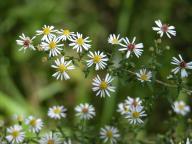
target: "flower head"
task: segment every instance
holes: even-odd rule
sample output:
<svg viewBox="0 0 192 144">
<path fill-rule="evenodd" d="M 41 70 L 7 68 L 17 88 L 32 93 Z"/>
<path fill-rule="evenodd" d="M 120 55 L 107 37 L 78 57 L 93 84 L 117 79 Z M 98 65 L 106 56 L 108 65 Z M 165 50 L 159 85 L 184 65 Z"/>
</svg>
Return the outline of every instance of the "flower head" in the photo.
<svg viewBox="0 0 192 144">
<path fill-rule="evenodd" d="M 150 82 L 151 81 L 152 73 L 151 71 L 147 71 L 146 69 L 141 69 L 137 74 L 136 72 L 137 79 L 142 82 L 149 81 Z"/>
<path fill-rule="evenodd" d="M 11 144 L 15 144 L 22 143 L 23 142 L 25 137 L 25 133 L 22 131 L 22 127 L 19 125 L 15 125 L 9 128 L 7 128 L 7 131 L 8 135 L 6 137 L 7 141 L 11 143 Z"/>
<path fill-rule="evenodd" d="M 190 107 L 187 105 L 186 105 L 184 101 L 175 101 L 173 105 L 173 109 L 175 113 L 180 114 L 184 116 L 189 112 L 190 112 Z"/>
<path fill-rule="evenodd" d="M 117 143 L 118 138 L 120 137 L 119 130 L 116 128 L 112 126 L 106 126 L 103 128 L 101 128 L 100 133 L 100 137 L 103 141 L 104 140 L 105 143 L 108 142 L 111 144 L 113 144 Z"/>
<path fill-rule="evenodd" d="M 49 108 L 48 115 L 50 118 L 57 119 L 65 118 L 66 117 L 66 113 L 64 113 L 68 110 L 63 106 L 54 106 L 51 108 Z"/>
<path fill-rule="evenodd" d="M 22 34 L 23 35 L 19 36 L 20 40 L 16 40 L 17 44 L 21 46 L 22 47 L 18 50 L 21 51 L 23 50 L 24 52 L 28 49 L 36 50 L 35 49 L 35 47 L 33 45 L 33 41 L 35 38 L 36 37 L 29 38 L 31 37 L 25 36 L 26 35 L 22 33 Z"/>
<path fill-rule="evenodd" d="M 42 30 L 37 30 L 36 32 L 37 34 L 35 35 L 43 35 L 42 39 L 40 40 L 45 41 L 45 40 L 48 41 L 48 39 L 54 37 L 52 36 L 56 36 L 52 33 L 54 33 L 58 30 L 54 30 L 54 26 L 46 26 L 45 24 L 42 28 Z"/>
<path fill-rule="evenodd" d="M 40 118 L 36 118 L 32 116 L 29 116 L 25 121 L 25 123 L 29 126 L 29 130 L 33 132 L 34 133 L 39 133 L 43 126 L 43 123 L 41 119 Z"/>
<path fill-rule="evenodd" d="M 62 29 L 56 33 L 60 34 L 59 35 L 58 39 L 64 41 L 66 41 L 68 38 L 68 40 L 72 38 L 71 37 L 75 36 L 74 32 L 69 31 L 69 29 Z"/>
<path fill-rule="evenodd" d="M 69 39 L 69 40 L 72 42 L 68 45 L 73 47 L 73 49 L 76 49 L 78 53 L 79 51 L 81 53 L 84 48 L 86 51 L 91 47 L 91 45 L 87 43 L 91 42 L 89 39 L 89 37 L 83 38 L 83 35 L 79 33 L 77 33 L 77 34 Z"/>
<path fill-rule="evenodd" d="M 136 56 L 137 57 L 139 58 L 141 56 L 143 49 L 142 50 L 143 46 L 144 48 L 143 43 L 135 44 L 136 37 L 134 37 L 131 43 L 127 37 L 123 39 L 123 43 L 120 43 L 121 47 L 122 46 L 119 50 L 120 51 L 127 51 L 126 55 L 126 59 L 127 57 L 128 59 L 133 52 Z"/>
<path fill-rule="evenodd" d="M 114 34 L 110 34 L 108 39 L 108 43 L 113 44 L 111 45 L 121 44 L 119 43 L 123 40 L 120 38 L 120 34 L 117 35 L 117 36 Z"/>
<path fill-rule="evenodd" d="M 170 39 L 171 37 L 171 35 L 176 36 L 175 26 L 174 28 L 174 26 L 170 26 L 167 24 L 161 24 L 163 23 L 159 20 L 156 20 L 155 22 L 157 26 L 158 27 L 152 27 L 152 28 L 155 32 L 156 30 L 158 35 L 159 33 L 161 38 L 164 34 L 165 32 L 166 34 Z"/>
<path fill-rule="evenodd" d="M 95 70 L 104 69 L 106 67 L 107 63 L 106 63 L 108 60 L 107 56 L 102 52 L 98 51 L 93 53 L 93 52 L 90 51 L 88 55 L 88 56 L 90 59 L 91 60 L 87 60 L 87 66 L 90 67 L 93 65 L 95 65 Z"/>
<path fill-rule="evenodd" d="M 81 104 L 75 107 L 76 114 L 79 118 L 80 116 L 80 119 L 87 120 L 92 119 L 95 115 L 95 108 L 93 106 L 86 103 L 85 104 Z"/>
<path fill-rule="evenodd" d="M 129 108 L 130 106 L 125 103 L 120 103 L 119 102 L 118 107 L 117 113 L 118 111 L 121 115 L 125 115 L 129 110 Z"/>
<path fill-rule="evenodd" d="M 49 51 L 49 57 L 56 56 L 60 55 L 62 53 L 60 51 L 63 49 L 61 47 L 65 45 L 63 44 L 57 44 L 59 43 L 59 39 L 55 36 L 52 37 L 49 37 L 47 40 L 42 42 L 41 46 L 45 51 Z"/>
<path fill-rule="evenodd" d="M 94 78 L 92 83 L 93 87 L 92 90 L 95 92 L 97 92 L 96 95 L 97 96 L 105 97 L 107 95 L 109 97 L 110 97 L 110 93 L 108 92 L 115 92 L 115 87 L 111 86 L 111 81 L 112 83 L 113 79 L 108 73 L 105 78 L 106 79 L 101 79 L 98 74 L 96 77 L 97 78 Z"/>
<path fill-rule="evenodd" d="M 61 144 L 61 140 L 60 136 L 56 133 L 54 133 L 50 132 L 50 133 L 45 134 L 39 141 L 40 144 Z"/>
<path fill-rule="evenodd" d="M 72 61 L 65 61 L 64 56 L 59 59 L 57 59 L 55 60 L 55 64 L 53 65 L 51 65 L 51 67 L 57 69 L 55 70 L 58 71 L 51 76 L 56 77 L 56 79 L 66 80 L 70 79 L 69 74 L 68 76 L 68 71 L 75 69 L 76 68 L 72 65 Z"/>
<path fill-rule="evenodd" d="M 187 77 L 188 77 L 188 73 L 187 73 L 186 69 L 192 69 L 192 62 L 188 62 L 188 63 L 184 61 L 181 55 L 179 53 L 179 59 L 178 59 L 175 57 L 172 58 L 172 60 L 171 64 L 178 66 L 177 67 L 173 69 L 172 70 L 173 73 L 176 74 L 179 72 L 180 72 L 182 78 Z"/>
<path fill-rule="evenodd" d="M 141 106 L 142 102 L 140 98 L 139 97 L 135 98 L 132 98 L 128 96 L 126 100 L 125 99 L 125 103 L 131 107 L 136 107 Z"/>
</svg>

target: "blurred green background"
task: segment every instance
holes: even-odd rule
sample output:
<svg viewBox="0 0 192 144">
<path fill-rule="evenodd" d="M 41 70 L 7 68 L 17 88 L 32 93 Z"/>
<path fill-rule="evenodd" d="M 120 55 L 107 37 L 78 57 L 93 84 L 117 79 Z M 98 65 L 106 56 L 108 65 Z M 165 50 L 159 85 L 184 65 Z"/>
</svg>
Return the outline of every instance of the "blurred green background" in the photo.
<svg viewBox="0 0 192 144">
<path fill-rule="evenodd" d="M 50 62 L 42 62 L 43 54 L 36 51 L 27 51 L 26 53 L 18 52 L 18 47 L 15 41 L 21 33 L 25 33 L 26 35 L 33 36 L 36 30 L 40 29 L 44 24 L 49 25 L 54 25 L 57 29 L 68 28 L 72 31 L 77 31 L 89 36 L 92 40 L 93 48 L 108 51 L 113 48 L 107 42 L 107 38 L 110 33 L 115 33 L 130 37 L 137 36 L 137 42 L 143 42 L 145 47 L 144 53 L 141 59 L 135 59 L 138 67 L 145 63 L 150 56 L 148 48 L 153 45 L 153 41 L 157 37 L 156 33 L 151 30 L 155 20 L 159 19 L 176 27 L 177 36 L 171 39 L 163 38 L 163 42 L 170 45 L 171 50 L 166 52 L 161 59 L 163 66 L 161 70 L 161 76 L 162 78 L 169 74 L 171 68 L 170 63 L 171 57 L 181 53 L 186 60 L 190 60 L 192 57 L 192 0 L 98 0 L 5 0 L 1 0 L 0 5 L 0 97 L 0 118 L 8 120 L 13 113 L 29 115 L 34 114 L 42 117 L 46 117 L 48 107 L 58 104 L 64 104 L 68 109 L 68 114 L 69 120 L 73 120 L 73 113 L 74 106 L 82 102 L 90 102 L 96 107 L 98 116 L 94 122 L 99 125 L 111 122 L 111 118 L 116 115 L 117 104 L 128 96 L 147 98 L 154 94 L 150 89 L 142 86 L 139 82 L 122 84 L 116 80 L 117 92 L 110 98 L 105 99 L 97 98 L 91 90 L 91 81 L 94 75 L 93 72 L 86 80 L 83 73 L 79 68 L 71 75 L 72 79 L 68 81 L 57 81 L 51 76 L 53 72 L 50 67 Z M 165 95 L 160 89 L 158 95 L 159 97 L 156 102 L 156 106 L 151 114 L 148 114 L 151 120 L 147 125 L 148 132 L 152 134 L 160 133 L 166 131 L 167 126 L 162 123 L 167 117 L 167 111 L 171 109 L 170 104 L 166 98 L 170 95 L 176 94 L 175 90 L 171 89 L 169 93 Z M 153 127 L 157 122 L 160 126 Z"/>
</svg>

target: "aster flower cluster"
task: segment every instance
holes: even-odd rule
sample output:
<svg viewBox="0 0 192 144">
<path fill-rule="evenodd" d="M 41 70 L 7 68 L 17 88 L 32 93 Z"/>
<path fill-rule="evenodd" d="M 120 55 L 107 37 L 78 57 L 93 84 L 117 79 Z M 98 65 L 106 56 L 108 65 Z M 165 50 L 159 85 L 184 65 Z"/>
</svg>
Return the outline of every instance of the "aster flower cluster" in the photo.
<svg viewBox="0 0 192 144">
<path fill-rule="evenodd" d="M 140 38 L 126 36 L 122 38 L 120 34 L 110 34 L 107 41 L 112 50 L 111 54 L 104 49 L 100 50 L 101 49 L 96 50 L 92 47 L 90 38 L 78 32 L 72 32 L 68 29 L 57 29 L 53 26 L 44 25 L 41 30 L 37 30 L 35 36 L 31 37 L 22 34 L 16 42 L 19 46 L 19 51 L 23 51 L 25 52 L 30 49 L 37 52 L 43 52 L 48 61 L 54 62 L 50 66 L 55 72 L 51 75 L 56 79 L 65 81 L 70 79 L 72 75 L 71 73 L 78 67 L 84 72 L 86 77 L 92 70 L 95 74 L 90 84 L 91 88 L 90 88 L 96 97 L 106 98 L 110 98 L 113 94 L 118 93 L 116 81 L 121 80 L 127 84 L 132 84 L 128 81 L 136 81 L 140 87 L 149 88 L 156 95 L 154 85 L 168 87 L 176 88 L 178 93 L 178 97 L 174 97 L 170 103 L 170 109 L 176 114 L 182 117 L 186 116 L 190 111 L 190 107 L 185 103 L 185 99 L 179 98 L 181 91 L 189 95 L 192 91 L 188 89 L 185 83 L 186 78 L 190 75 L 190 71 L 192 68 L 192 62 L 187 62 L 179 53 L 178 57 L 173 56 L 169 63 L 175 66 L 170 72 L 170 74 L 167 78 L 166 81 L 157 79 L 162 77 L 158 72 L 161 67 L 156 58 L 161 55 L 165 49 L 162 49 L 161 44 L 162 39 L 166 36 L 169 38 L 176 36 L 176 32 L 175 27 L 168 24 L 164 24 L 159 20 L 155 21 L 156 26 L 151 28 L 160 36 L 155 42 L 155 46 L 148 50 L 152 52 L 150 60 L 139 67 L 135 65 L 135 59 L 139 61 L 139 59 L 147 48 L 144 48 L 144 44 L 140 42 Z M 3 138 L 3 141 L 13 144 L 25 143 L 29 143 L 31 139 L 26 137 L 26 130 L 37 135 L 33 140 L 41 144 L 70 144 L 76 141 L 85 144 L 89 139 L 89 143 L 95 140 L 94 136 L 87 137 L 83 134 L 89 134 L 91 130 L 89 132 L 86 126 L 87 122 L 93 120 L 96 116 L 96 109 L 92 104 L 86 103 L 82 103 L 73 108 L 79 125 L 74 133 L 79 132 L 82 139 L 77 139 L 78 135 L 72 136 L 73 141 L 66 136 L 60 123 L 67 118 L 67 109 L 63 106 L 54 106 L 49 108 L 47 116 L 58 124 L 58 128 L 55 130 L 51 130 L 47 133 L 43 135 L 41 131 L 45 125 L 42 119 L 32 116 L 25 118 L 21 116 L 16 116 L 16 118 L 19 123 L 6 129 L 6 133 Z M 145 121 L 151 113 L 149 107 L 153 106 L 152 103 L 157 99 L 154 95 L 150 98 L 140 97 L 128 97 L 123 102 L 116 105 L 117 110 L 121 115 L 123 120 L 125 120 L 133 127 L 140 127 L 145 125 Z M 100 138 L 97 143 L 105 143 L 112 144 L 126 142 L 122 137 L 127 131 L 123 133 L 118 124 L 118 118 L 114 117 L 116 123 L 110 123 L 101 126 L 100 131 L 97 127 L 93 130 L 98 132 L 96 135 Z M 76 56 L 66 53 L 71 50 L 74 51 Z M 188 138 L 186 142 L 190 144 L 190 140 Z"/>
</svg>

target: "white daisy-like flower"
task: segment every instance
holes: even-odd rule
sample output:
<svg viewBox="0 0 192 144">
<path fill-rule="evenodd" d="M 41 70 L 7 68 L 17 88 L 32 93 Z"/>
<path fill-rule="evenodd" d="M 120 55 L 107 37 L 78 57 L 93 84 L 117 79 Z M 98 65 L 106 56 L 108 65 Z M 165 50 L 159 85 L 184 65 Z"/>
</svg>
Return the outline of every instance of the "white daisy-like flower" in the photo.
<svg viewBox="0 0 192 144">
<path fill-rule="evenodd" d="M 65 140 L 63 144 L 72 144 L 71 139 L 67 139 L 69 140 Z"/>
<path fill-rule="evenodd" d="M 129 110 L 129 108 L 130 106 L 125 103 L 119 103 L 118 106 L 117 113 L 118 111 L 121 115 L 125 115 Z"/>
<path fill-rule="evenodd" d="M 50 133 L 45 134 L 39 141 L 40 144 L 61 144 L 62 143 L 61 140 L 60 136 L 56 133 L 54 133 L 50 132 Z"/>
<path fill-rule="evenodd" d="M 24 52 L 28 49 L 36 50 L 33 44 L 33 40 L 35 39 L 35 36 L 31 38 L 27 36 L 24 36 L 26 35 L 22 33 L 22 34 L 23 35 L 19 36 L 20 40 L 16 40 L 16 43 L 22 47 L 18 50 L 21 51 L 23 50 Z"/>
<path fill-rule="evenodd" d="M 57 78 L 56 79 L 66 80 L 70 79 L 70 76 L 68 75 L 68 71 L 75 69 L 76 68 L 72 65 L 72 61 L 71 60 L 69 61 L 65 61 L 64 55 L 63 57 L 59 58 L 61 59 L 57 59 L 56 58 L 55 63 L 54 65 L 51 65 L 51 67 L 56 69 L 57 73 L 56 71 L 52 76 Z"/>
<path fill-rule="evenodd" d="M 175 101 L 173 105 L 173 109 L 175 113 L 180 114 L 184 116 L 189 112 L 190 112 L 190 107 L 187 105 L 186 105 L 184 101 Z"/>
<path fill-rule="evenodd" d="M 68 38 L 68 41 L 71 37 L 75 36 L 74 32 L 72 32 L 68 29 L 61 29 L 61 30 L 57 32 L 59 34 L 58 39 L 64 41 L 66 41 Z"/>
<path fill-rule="evenodd" d="M 69 40 L 72 42 L 68 45 L 73 47 L 73 49 L 76 49 L 78 53 L 79 51 L 81 53 L 84 48 L 87 52 L 90 47 L 91 49 L 91 45 L 87 43 L 90 43 L 91 41 L 90 42 L 89 37 L 83 38 L 83 35 L 77 32 L 77 34 L 69 39 Z"/>
<path fill-rule="evenodd" d="M 100 137 L 105 143 L 110 142 L 108 143 L 113 144 L 117 143 L 118 138 L 120 137 L 119 130 L 116 128 L 112 126 L 106 126 L 103 128 L 101 128 L 100 133 Z"/>
<path fill-rule="evenodd" d="M 108 43 L 113 44 L 111 45 L 116 45 L 117 43 L 117 45 L 121 43 L 122 39 L 120 38 L 120 34 L 117 35 L 117 36 L 114 34 L 110 34 L 108 39 Z"/>
<path fill-rule="evenodd" d="M 63 106 L 54 106 L 50 108 L 49 107 L 48 115 L 50 118 L 57 119 L 65 118 L 66 117 L 66 113 L 67 109 Z"/>
<path fill-rule="evenodd" d="M 14 144 L 18 144 L 23 142 L 25 137 L 25 133 L 22 131 L 22 127 L 19 125 L 15 125 L 9 128 L 7 128 L 7 134 L 6 138 L 9 143 Z"/>
<path fill-rule="evenodd" d="M 127 51 L 126 55 L 126 59 L 127 57 L 128 59 L 133 52 L 136 56 L 137 57 L 139 58 L 141 55 L 143 51 L 142 47 L 143 49 L 143 46 L 144 48 L 143 43 L 135 44 L 136 37 L 134 37 L 131 43 L 127 37 L 123 39 L 123 43 L 121 43 L 119 44 L 123 47 L 118 50 L 121 51 Z"/>
<path fill-rule="evenodd" d="M 25 121 L 25 123 L 29 126 L 29 130 L 34 133 L 39 133 L 43 126 L 43 123 L 41 119 L 40 118 L 36 118 L 32 116 L 29 116 Z"/>
<path fill-rule="evenodd" d="M 22 123 L 24 120 L 24 116 L 21 114 L 14 114 L 13 116 L 13 120 L 18 121 L 16 122 Z"/>
<path fill-rule="evenodd" d="M 150 82 L 151 81 L 152 73 L 151 71 L 147 71 L 146 69 L 141 69 L 137 74 L 136 72 L 137 79 L 142 82 L 146 82 L 146 81 Z"/>
<path fill-rule="evenodd" d="M 42 28 L 42 30 L 37 30 L 36 32 L 37 34 L 35 35 L 43 35 L 42 39 L 40 40 L 45 41 L 45 40 L 48 41 L 48 39 L 56 35 L 52 34 L 58 31 L 56 30 L 54 30 L 54 26 L 46 26 L 45 24 Z"/>
<path fill-rule="evenodd" d="M 92 83 L 93 87 L 92 89 L 95 93 L 96 91 L 96 96 L 97 96 L 101 95 L 99 96 L 104 97 L 107 95 L 109 98 L 110 96 L 110 92 L 115 92 L 115 87 L 113 86 L 111 86 L 111 84 L 113 80 L 112 75 L 111 77 L 108 73 L 105 77 L 105 79 L 101 79 L 98 74 L 96 77 L 97 78 L 94 78 Z"/>
<path fill-rule="evenodd" d="M 95 113 L 95 108 L 91 105 L 87 103 L 83 104 L 81 104 L 75 107 L 76 114 L 79 118 L 80 116 L 80 119 L 84 120 L 88 120 L 93 118 L 96 114 Z"/>
<path fill-rule="evenodd" d="M 106 63 L 108 60 L 107 56 L 102 52 L 98 51 L 95 51 L 94 53 L 90 51 L 88 55 L 88 56 L 90 59 L 91 60 L 87 60 L 87 66 L 90 67 L 93 65 L 95 65 L 95 70 L 105 69 L 104 68 L 106 67 L 107 63 Z"/>
<path fill-rule="evenodd" d="M 65 45 L 63 44 L 58 44 L 60 40 L 55 36 L 51 37 L 49 37 L 46 41 L 42 41 L 41 46 L 45 51 L 49 51 L 49 57 L 56 56 L 60 55 L 62 53 L 60 51 L 63 49 L 61 47 Z"/>
<path fill-rule="evenodd" d="M 192 61 L 187 63 L 188 62 L 185 62 L 180 54 L 179 55 L 179 59 L 178 59 L 175 57 L 172 58 L 172 60 L 171 64 L 178 66 L 177 67 L 173 69 L 172 70 L 173 73 L 176 74 L 179 72 L 180 72 L 182 78 L 187 77 L 188 77 L 188 73 L 187 73 L 186 69 L 192 69 Z"/>
<path fill-rule="evenodd" d="M 141 106 L 142 102 L 142 101 L 139 97 L 135 98 L 132 98 L 128 96 L 126 100 L 125 101 L 126 104 L 132 107 L 136 107 Z"/>
<path fill-rule="evenodd" d="M 140 118 L 147 116 L 145 113 L 145 111 L 144 111 L 142 106 L 138 106 L 136 107 L 132 106 L 131 108 L 130 106 L 130 111 L 127 112 L 129 113 L 127 113 L 125 118 L 127 118 L 131 125 L 132 124 L 139 124 L 143 123 L 143 120 Z"/>
<path fill-rule="evenodd" d="M 165 32 L 166 34 L 170 39 L 171 37 L 171 35 L 176 36 L 175 26 L 174 28 L 174 26 L 170 26 L 167 24 L 162 24 L 161 20 L 156 20 L 155 22 L 157 26 L 158 27 L 152 27 L 153 30 L 158 32 L 156 33 L 161 35 L 160 36 L 160 37 L 164 37 L 163 36 Z"/>
</svg>

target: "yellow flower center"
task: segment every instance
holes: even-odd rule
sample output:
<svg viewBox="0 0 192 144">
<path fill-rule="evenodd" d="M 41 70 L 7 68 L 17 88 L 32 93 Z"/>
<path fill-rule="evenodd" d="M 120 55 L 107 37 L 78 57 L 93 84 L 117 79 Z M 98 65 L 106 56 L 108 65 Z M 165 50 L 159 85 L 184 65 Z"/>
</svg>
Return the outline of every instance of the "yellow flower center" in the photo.
<svg viewBox="0 0 192 144">
<path fill-rule="evenodd" d="M 17 121 L 20 122 L 24 121 L 23 120 L 23 116 L 22 115 L 18 115 L 17 117 Z"/>
<path fill-rule="evenodd" d="M 19 135 L 19 131 L 15 130 L 16 131 L 13 131 L 11 135 L 14 137 L 12 138 L 17 138 Z"/>
<path fill-rule="evenodd" d="M 56 114 L 60 114 L 61 113 L 61 109 L 57 108 L 55 109 L 54 110 L 55 115 Z"/>
<path fill-rule="evenodd" d="M 147 81 L 148 80 L 148 76 L 146 74 L 142 74 L 144 75 L 141 75 L 140 79 L 144 81 Z"/>
<path fill-rule="evenodd" d="M 134 118 L 139 118 L 140 117 L 140 113 L 136 111 L 132 112 L 133 119 Z"/>
<path fill-rule="evenodd" d="M 124 109 L 127 113 L 129 110 L 128 106 L 124 105 Z"/>
<path fill-rule="evenodd" d="M 100 83 L 100 89 L 104 90 L 107 89 L 108 85 L 107 82 L 103 81 Z"/>
<path fill-rule="evenodd" d="M 83 108 L 82 111 L 84 113 L 88 113 L 88 109 L 87 108 Z"/>
<path fill-rule="evenodd" d="M 119 44 L 119 42 L 117 38 L 114 38 L 112 41 L 113 44 Z"/>
<path fill-rule="evenodd" d="M 52 49 L 54 49 L 56 47 L 56 43 L 53 41 L 52 40 L 49 44 L 49 48 Z"/>
<path fill-rule="evenodd" d="M 77 44 L 79 45 L 83 45 L 84 43 L 84 39 L 82 38 L 78 38 L 76 41 Z"/>
<path fill-rule="evenodd" d="M 68 68 L 64 65 L 62 64 L 58 67 L 58 71 L 60 71 L 62 73 L 66 71 L 67 69 Z"/>
<path fill-rule="evenodd" d="M 183 110 L 185 106 L 186 105 L 180 104 L 178 106 L 179 110 Z"/>
<path fill-rule="evenodd" d="M 32 119 L 30 122 L 31 127 L 32 126 L 36 126 L 37 123 L 35 119 Z"/>
<path fill-rule="evenodd" d="M 63 35 L 67 36 L 70 35 L 70 31 L 68 30 L 63 30 Z"/>
<path fill-rule="evenodd" d="M 54 140 L 50 139 L 51 140 L 48 140 L 47 144 L 54 144 L 55 143 Z"/>
<path fill-rule="evenodd" d="M 44 36 L 45 35 L 51 34 L 49 33 L 51 32 L 50 28 L 47 27 L 43 29 Z"/>
<path fill-rule="evenodd" d="M 101 60 L 101 56 L 97 55 L 96 54 L 93 58 L 93 62 L 95 63 L 99 63 Z"/>
<path fill-rule="evenodd" d="M 113 133 L 110 129 L 109 131 L 107 131 L 106 135 L 108 138 L 112 138 L 113 137 Z"/>
</svg>

